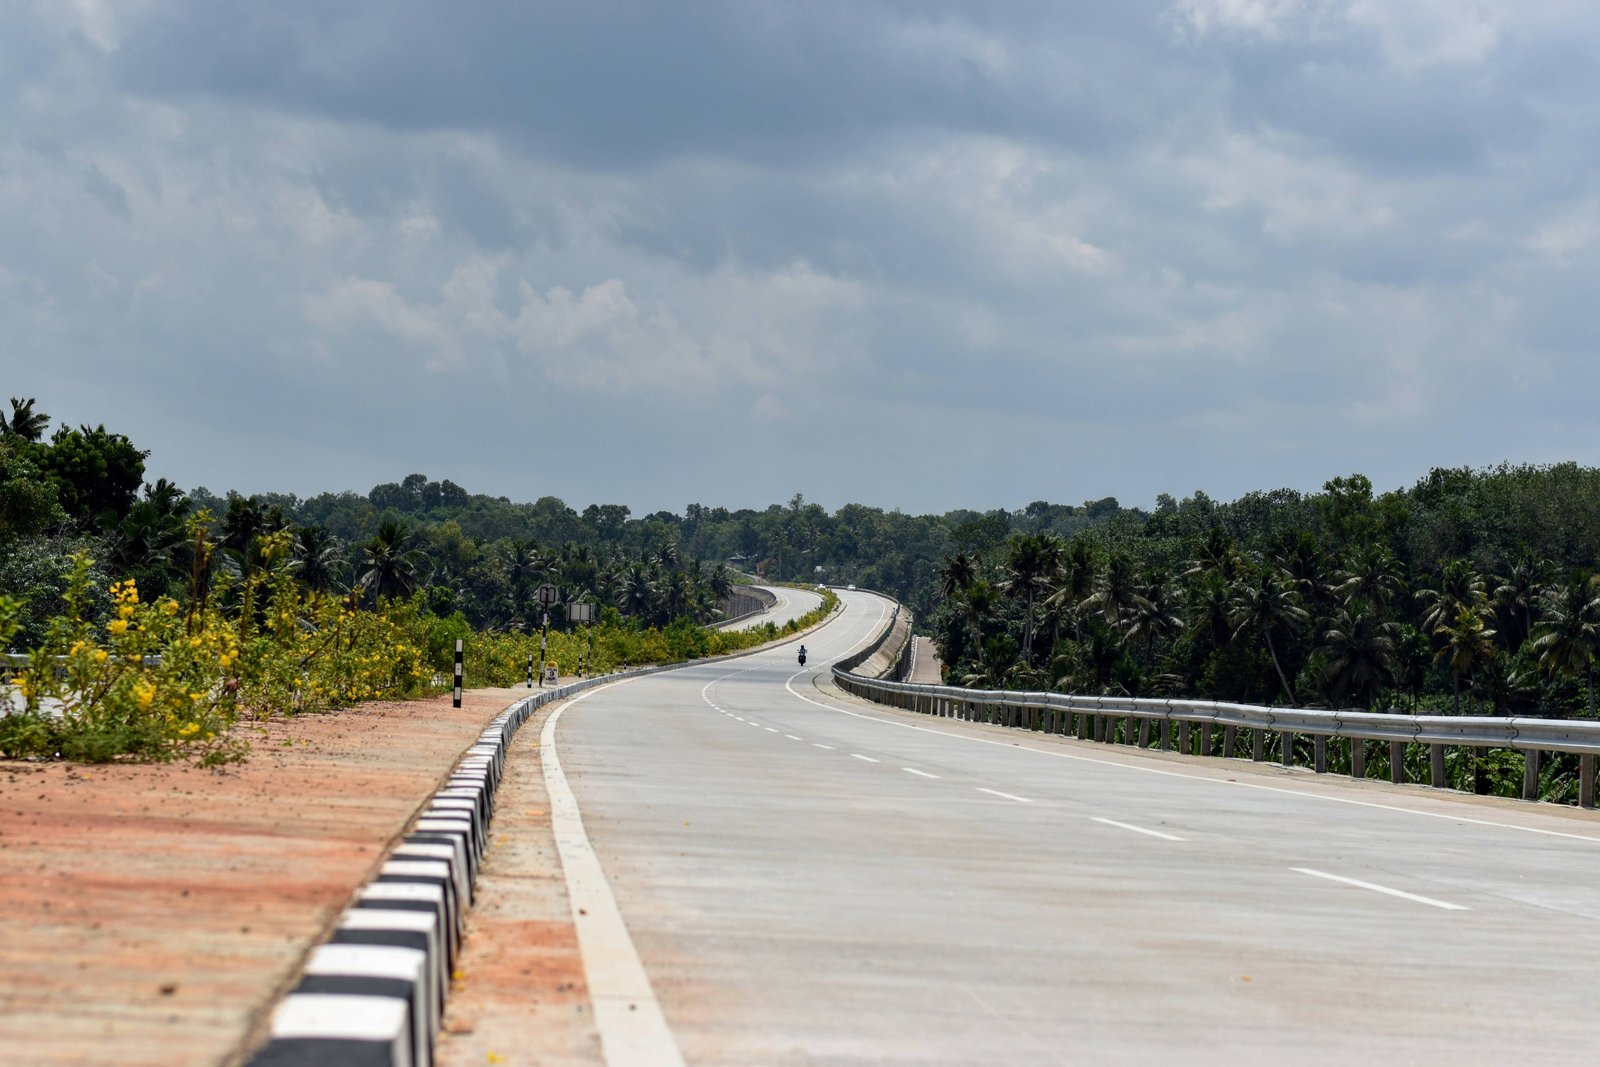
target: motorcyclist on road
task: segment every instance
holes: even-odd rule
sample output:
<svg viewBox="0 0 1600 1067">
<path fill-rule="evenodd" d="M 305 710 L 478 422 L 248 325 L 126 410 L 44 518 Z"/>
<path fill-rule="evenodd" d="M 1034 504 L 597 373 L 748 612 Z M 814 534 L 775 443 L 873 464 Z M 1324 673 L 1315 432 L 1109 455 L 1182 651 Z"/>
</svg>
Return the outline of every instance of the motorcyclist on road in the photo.
<svg viewBox="0 0 1600 1067">
<path fill-rule="evenodd" d="M 806 662 L 807 655 L 807 651 L 804 645 L 801 645 L 798 651 L 798 659 L 799 665 L 804 666 Z"/>
</svg>

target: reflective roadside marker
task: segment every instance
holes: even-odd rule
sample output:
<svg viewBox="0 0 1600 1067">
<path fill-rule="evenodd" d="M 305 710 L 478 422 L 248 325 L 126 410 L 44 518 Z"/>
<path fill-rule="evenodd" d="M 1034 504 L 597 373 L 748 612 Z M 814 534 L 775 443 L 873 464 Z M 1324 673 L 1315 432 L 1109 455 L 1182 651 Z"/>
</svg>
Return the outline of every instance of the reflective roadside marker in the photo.
<svg viewBox="0 0 1600 1067">
<path fill-rule="evenodd" d="M 462 703 L 463 665 L 463 640 L 457 638 L 455 647 L 454 670 L 453 708 L 460 708 Z"/>
</svg>

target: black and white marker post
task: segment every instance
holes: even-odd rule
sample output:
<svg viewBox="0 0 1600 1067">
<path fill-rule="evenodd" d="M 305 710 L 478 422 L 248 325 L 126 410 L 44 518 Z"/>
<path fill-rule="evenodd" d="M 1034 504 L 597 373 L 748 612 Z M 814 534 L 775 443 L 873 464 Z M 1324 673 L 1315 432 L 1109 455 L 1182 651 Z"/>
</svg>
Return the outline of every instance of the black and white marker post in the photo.
<svg viewBox="0 0 1600 1067">
<path fill-rule="evenodd" d="M 527 673 L 527 688 L 534 688 L 534 657 L 530 654 L 528 658 Z"/>
<path fill-rule="evenodd" d="M 539 662 L 540 668 L 540 675 L 539 684 L 542 689 L 544 683 L 544 675 L 547 662 L 547 636 L 549 620 L 548 610 L 542 612 L 541 639 Z M 536 592 L 537 598 L 542 607 L 546 609 L 559 601 L 559 591 L 556 586 L 547 583 L 539 586 Z"/>
<path fill-rule="evenodd" d="M 454 664 L 453 708 L 459 709 L 462 704 L 463 674 L 463 640 L 459 638 L 456 640 Z"/>
</svg>

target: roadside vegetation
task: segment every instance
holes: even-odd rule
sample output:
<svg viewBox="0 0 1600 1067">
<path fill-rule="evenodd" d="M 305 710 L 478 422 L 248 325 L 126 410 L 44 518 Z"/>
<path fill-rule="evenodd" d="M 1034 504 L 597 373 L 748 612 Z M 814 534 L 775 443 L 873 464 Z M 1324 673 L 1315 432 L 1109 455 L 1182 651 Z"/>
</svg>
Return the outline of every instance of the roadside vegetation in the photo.
<svg viewBox="0 0 1600 1067">
<path fill-rule="evenodd" d="M 732 570 L 684 559 L 671 539 L 642 556 L 610 555 L 603 564 L 589 545 L 550 550 L 522 537 L 481 545 L 447 530 L 437 535 L 388 513 L 356 544 L 288 518 L 280 506 L 230 494 L 220 516 L 164 480 L 144 484 L 144 453 L 104 427 L 61 428 L 46 442 L 47 418 L 28 401 L 14 400 L 0 419 L 0 647 L 15 655 L 4 678 L 14 713 L 0 716 L 0 756 L 84 760 L 189 758 L 213 765 L 244 758 L 248 751 L 239 720 L 340 708 L 365 700 L 401 698 L 442 689 L 451 677 L 455 641 L 464 640 L 469 685 L 525 685 L 529 661 L 539 650 L 541 623 L 535 590 L 546 582 L 560 586 L 564 602 L 552 610 L 547 657 L 565 676 L 704 657 L 749 648 L 819 622 L 838 602 L 830 591 L 816 613 L 785 625 L 726 632 L 708 627 L 736 586 Z M 576 599 L 601 606 L 597 624 L 572 626 L 564 622 L 564 604 Z M 484 583 L 475 619 L 462 609 L 463 588 L 472 577 Z"/>
<path fill-rule="evenodd" d="M 1153 515 L 1126 516 L 1065 538 L 1049 530 L 1019 532 L 947 555 L 938 569 L 937 605 L 927 621 L 938 638 L 950 682 L 966 685 L 1138 696 L 1181 696 L 1265 704 L 1388 709 L 1434 713 L 1595 717 L 1594 663 L 1600 640 L 1600 470 L 1563 466 L 1434 471 L 1409 489 L 1377 495 L 1362 475 L 1333 479 L 1318 494 L 1256 493 L 1223 505 L 1198 494 L 1181 502 L 1165 497 Z"/>
</svg>

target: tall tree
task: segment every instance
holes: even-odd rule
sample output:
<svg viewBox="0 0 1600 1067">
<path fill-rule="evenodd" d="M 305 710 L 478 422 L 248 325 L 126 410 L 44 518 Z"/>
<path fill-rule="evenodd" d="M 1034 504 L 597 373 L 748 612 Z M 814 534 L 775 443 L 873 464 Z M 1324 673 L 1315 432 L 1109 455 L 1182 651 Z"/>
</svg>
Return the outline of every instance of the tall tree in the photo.
<svg viewBox="0 0 1600 1067">
<path fill-rule="evenodd" d="M 1600 645 L 1600 604 L 1594 581 L 1573 582 L 1548 589 L 1542 599 L 1543 617 L 1534 627 L 1534 648 L 1538 653 L 1541 670 L 1575 676 L 1581 672 L 1586 681 L 1588 715 L 1595 718 L 1594 660 Z"/>
<path fill-rule="evenodd" d="M 1022 597 L 1025 604 L 1025 621 L 1022 653 L 1024 663 L 1031 666 L 1035 601 L 1040 590 L 1046 588 L 1060 562 L 1060 543 L 1054 536 L 1049 534 L 1021 534 L 1010 539 L 1006 566 L 1006 590 L 1010 595 Z"/>
<path fill-rule="evenodd" d="M 1236 637 L 1247 631 L 1260 633 L 1264 638 L 1268 651 L 1285 693 L 1292 705 L 1297 701 L 1282 665 L 1274 636 L 1287 636 L 1297 631 L 1308 621 L 1309 615 L 1297 602 L 1293 581 L 1271 565 L 1262 565 L 1235 584 L 1230 617 Z"/>
<path fill-rule="evenodd" d="M 1452 679 L 1452 712 L 1459 715 L 1461 682 L 1472 675 L 1477 667 L 1492 660 L 1497 650 L 1494 640 L 1495 630 L 1487 625 L 1485 608 L 1479 606 L 1464 606 L 1459 608 L 1454 621 L 1434 628 L 1435 637 L 1442 642 L 1434 658 L 1447 665 Z"/>
<path fill-rule="evenodd" d="M 1375 611 L 1364 610 L 1358 602 L 1354 614 L 1349 607 L 1339 609 L 1324 636 L 1324 642 L 1318 650 L 1327 660 L 1323 678 L 1330 700 L 1336 705 L 1355 698 L 1364 707 L 1370 706 L 1383 688 L 1394 684 L 1395 645 L 1394 638 L 1398 628 L 1396 623 L 1381 621 Z"/>
<path fill-rule="evenodd" d="M 37 442 L 41 440 L 49 424 L 49 415 L 34 410 L 35 398 L 22 399 L 10 397 L 11 412 L 10 417 L 0 412 L 0 434 L 14 435 L 27 442 Z"/>
<path fill-rule="evenodd" d="M 373 536 L 362 548 L 363 569 L 359 581 L 360 589 L 373 599 L 404 597 L 411 595 L 426 582 L 427 559 L 416 546 L 416 536 L 409 526 L 398 520 L 390 519 L 382 522 Z"/>
</svg>

